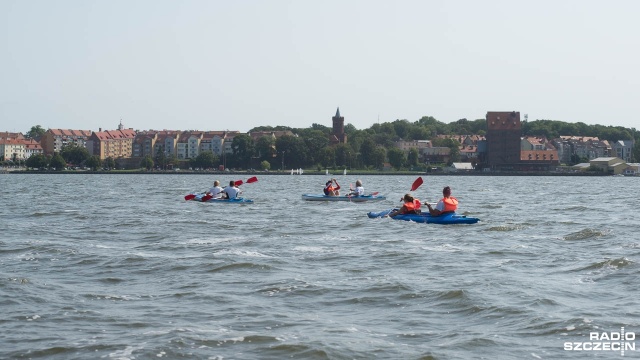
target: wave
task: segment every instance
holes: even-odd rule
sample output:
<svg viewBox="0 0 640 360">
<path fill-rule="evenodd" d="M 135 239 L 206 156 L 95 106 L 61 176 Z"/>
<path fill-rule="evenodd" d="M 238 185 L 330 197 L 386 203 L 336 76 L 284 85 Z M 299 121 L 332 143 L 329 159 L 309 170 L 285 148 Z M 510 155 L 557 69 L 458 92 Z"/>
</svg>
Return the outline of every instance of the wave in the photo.
<svg viewBox="0 0 640 360">
<path fill-rule="evenodd" d="M 605 230 L 601 231 L 601 230 L 587 228 L 564 236 L 563 240 L 571 241 L 578 240 L 583 240 L 593 238 L 597 238 L 607 236 L 612 232 Z"/>
<path fill-rule="evenodd" d="M 484 231 L 497 231 L 501 232 L 506 231 L 514 231 L 526 229 L 528 226 L 524 224 L 516 224 L 512 225 L 506 225 L 494 226 L 487 229 Z"/>
<path fill-rule="evenodd" d="M 621 258 L 609 259 L 598 262 L 592 264 L 583 268 L 579 269 L 579 271 L 592 270 L 596 270 L 608 268 L 621 269 L 633 264 L 634 262 L 624 257 Z"/>
<path fill-rule="evenodd" d="M 228 271 L 259 268 L 262 272 L 270 269 L 271 267 L 267 265 L 248 262 L 241 262 L 239 263 L 224 264 L 208 270 L 207 272 L 212 273 Z"/>
</svg>

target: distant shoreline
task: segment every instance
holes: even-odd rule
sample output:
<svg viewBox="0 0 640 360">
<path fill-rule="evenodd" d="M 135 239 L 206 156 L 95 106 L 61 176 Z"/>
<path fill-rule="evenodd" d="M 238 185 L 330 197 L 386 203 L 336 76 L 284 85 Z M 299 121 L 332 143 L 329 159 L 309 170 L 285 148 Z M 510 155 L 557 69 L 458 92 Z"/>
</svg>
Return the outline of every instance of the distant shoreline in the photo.
<svg viewBox="0 0 640 360">
<path fill-rule="evenodd" d="M 188 171 L 82 171 L 61 171 L 18 170 L 14 171 L 3 171 L 2 174 L 50 174 L 73 175 L 169 175 L 206 175 L 210 176 L 229 175 L 250 175 L 254 176 L 267 175 L 292 175 L 287 171 L 253 172 L 236 171 L 222 172 L 218 171 L 214 172 Z M 477 171 L 469 172 L 412 172 L 408 171 L 372 172 L 354 170 L 347 173 L 347 176 L 407 176 L 411 175 L 416 176 L 577 176 L 581 177 L 586 176 L 611 176 L 611 174 L 605 174 L 597 172 L 582 172 L 570 173 L 548 172 L 508 172 L 504 171 L 496 172 L 481 172 Z M 342 173 L 326 175 L 326 172 L 310 171 L 305 171 L 302 176 L 309 175 L 335 177 L 344 176 Z"/>
</svg>

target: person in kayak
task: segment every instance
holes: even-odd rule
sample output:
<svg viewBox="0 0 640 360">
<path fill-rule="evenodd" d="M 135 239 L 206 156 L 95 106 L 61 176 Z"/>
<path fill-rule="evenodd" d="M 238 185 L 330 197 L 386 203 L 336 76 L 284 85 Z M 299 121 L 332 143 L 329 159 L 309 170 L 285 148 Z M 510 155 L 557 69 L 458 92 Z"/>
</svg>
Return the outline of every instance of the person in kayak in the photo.
<svg viewBox="0 0 640 360">
<path fill-rule="evenodd" d="M 402 214 L 419 214 L 419 209 L 418 211 L 419 206 L 416 206 L 416 199 L 419 205 L 419 200 L 414 198 L 411 194 L 405 194 L 403 198 L 404 204 L 400 209 L 395 209 L 388 214 L 389 217 L 393 217 Z"/>
<path fill-rule="evenodd" d="M 236 198 L 241 191 L 236 185 L 235 187 L 235 183 L 232 179 L 232 181 L 230 181 L 229 186 L 225 187 L 222 191 L 222 193 L 226 194 L 226 199 L 231 199 Z"/>
<path fill-rule="evenodd" d="M 339 192 L 340 186 L 335 178 L 330 180 L 325 184 L 324 193 L 327 196 L 340 196 Z M 335 183 L 335 187 L 334 188 L 333 183 Z"/>
<path fill-rule="evenodd" d="M 347 195 L 352 196 L 364 196 L 365 193 L 362 184 L 361 180 L 357 180 L 355 184 L 356 185 L 355 189 L 351 189 L 351 192 Z"/>
<path fill-rule="evenodd" d="M 216 199 L 222 197 L 223 188 L 221 187 L 220 186 L 220 182 L 217 180 L 215 180 L 212 189 L 211 187 L 207 193 L 207 195 L 213 196 L 212 197 L 212 198 Z"/>
<path fill-rule="evenodd" d="M 424 203 L 429 210 L 430 215 L 437 216 L 446 213 L 454 212 L 457 210 L 458 200 L 454 197 L 451 196 L 451 188 L 447 185 L 443 190 L 443 198 L 439 200 L 435 208 L 430 207 L 432 206 L 427 202 Z"/>
</svg>

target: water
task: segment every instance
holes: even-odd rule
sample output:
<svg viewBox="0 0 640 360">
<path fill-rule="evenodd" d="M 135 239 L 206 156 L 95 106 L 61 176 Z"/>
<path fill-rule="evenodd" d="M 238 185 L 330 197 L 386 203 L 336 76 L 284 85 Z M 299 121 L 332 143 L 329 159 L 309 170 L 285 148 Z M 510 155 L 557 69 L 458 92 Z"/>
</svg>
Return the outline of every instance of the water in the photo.
<svg viewBox="0 0 640 360">
<path fill-rule="evenodd" d="M 22 175 L 0 174 L 0 358 L 97 359 L 199 358 L 204 359 L 464 359 L 475 358 L 494 359 L 621 358 L 621 351 L 565 351 L 564 343 L 588 341 L 590 332 L 640 332 L 640 293 L 638 287 L 640 248 L 638 216 L 640 179 L 624 177 L 428 177 L 414 194 L 421 199 L 435 202 L 446 184 L 460 201 L 460 212 L 482 219 L 475 225 L 446 226 L 367 218 L 366 213 L 396 206 L 417 176 L 361 176 L 366 190 L 386 195 L 388 200 L 378 203 L 322 203 L 301 201 L 301 193 L 319 193 L 327 176 L 258 176 L 259 182 L 242 185 L 244 196 L 255 200 L 254 204 L 234 205 L 185 202 L 182 197 L 191 191 L 207 189 L 216 178 L 224 183 L 242 176 L 154 175 Z M 356 181 L 355 175 L 337 177 L 343 188 Z M 624 358 L 638 357 L 638 351 L 626 350 Z"/>
</svg>

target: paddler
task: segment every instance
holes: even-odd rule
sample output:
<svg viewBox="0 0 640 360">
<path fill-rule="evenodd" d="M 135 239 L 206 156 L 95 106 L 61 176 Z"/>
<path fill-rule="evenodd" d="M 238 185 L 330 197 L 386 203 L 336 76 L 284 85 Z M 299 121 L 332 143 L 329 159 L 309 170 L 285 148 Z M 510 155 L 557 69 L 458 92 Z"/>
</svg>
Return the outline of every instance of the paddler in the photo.
<svg viewBox="0 0 640 360">
<path fill-rule="evenodd" d="M 451 188 L 447 185 L 443 190 L 443 198 L 439 200 L 435 208 L 432 208 L 430 203 L 426 202 L 424 204 L 428 207 L 430 215 L 437 216 L 445 213 L 454 212 L 457 210 L 458 200 L 454 197 L 451 196 Z"/>
<path fill-rule="evenodd" d="M 325 195 L 330 196 L 339 196 L 339 192 L 340 186 L 335 178 L 334 178 L 330 180 L 325 184 L 324 193 Z M 333 183 L 335 183 L 335 187 L 334 188 Z"/>
<path fill-rule="evenodd" d="M 388 216 L 391 217 L 402 214 L 415 214 L 419 213 L 418 207 L 415 200 L 411 194 L 405 194 L 403 198 L 404 203 L 402 207 L 399 209 L 394 210 L 389 213 Z M 419 204 L 418 200 L 417 204 Z"/>
</svg>

